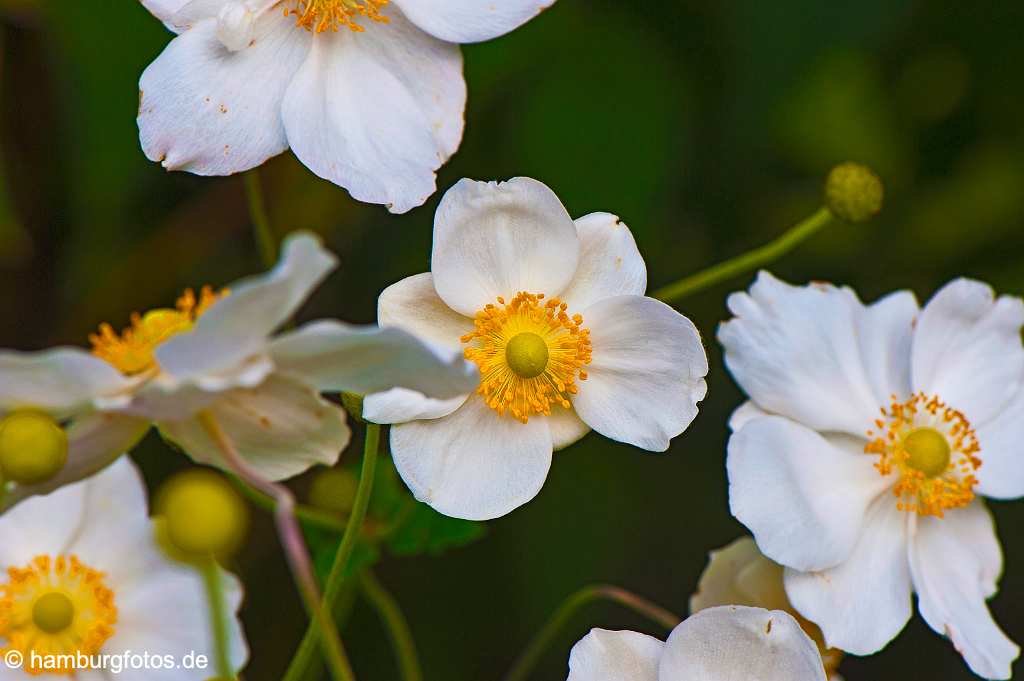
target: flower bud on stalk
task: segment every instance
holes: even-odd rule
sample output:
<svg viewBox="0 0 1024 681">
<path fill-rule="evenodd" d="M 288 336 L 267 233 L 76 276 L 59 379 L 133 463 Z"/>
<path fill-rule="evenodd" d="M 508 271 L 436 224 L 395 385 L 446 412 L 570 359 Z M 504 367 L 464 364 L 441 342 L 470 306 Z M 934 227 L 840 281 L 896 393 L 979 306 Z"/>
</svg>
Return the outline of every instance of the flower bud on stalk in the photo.
<svg viewBox="0 0 1024 681">
<path fill-rule="evenodd" d="M 884 189 L 880 179 L 869 167 L 853 162 L 846 162 L 834 167 L 829 174 L 825 186 L 825 202 L 832 213 L 841 219 L 853 223 L 864 222 L 875 216 L 881 209 L 883 203 Z"/>
<path fill-rule="evenodd" d="M 245 504 L 231 485 L 221 476 L 207 470 L 191 470 L 176 476 L 164 485 L 158 495 L 156 508 L 159 515 L 157 532 L 164 549 L 174 558 L 185 561 L 208 557 L 226 557 L 234 553 L 241 544 L 248 526 L 248 514 Z"/>
<path fill-rule="evenodd" d="M 27 485 L 44 482 L 52 478 L 62 470 L 67 461 L 68 451 L 68 441 L 66 432 L 54 419 L 40 412 L 30 411 L 16 411 L 0 420 L 0 479 Z"/>
</svg>

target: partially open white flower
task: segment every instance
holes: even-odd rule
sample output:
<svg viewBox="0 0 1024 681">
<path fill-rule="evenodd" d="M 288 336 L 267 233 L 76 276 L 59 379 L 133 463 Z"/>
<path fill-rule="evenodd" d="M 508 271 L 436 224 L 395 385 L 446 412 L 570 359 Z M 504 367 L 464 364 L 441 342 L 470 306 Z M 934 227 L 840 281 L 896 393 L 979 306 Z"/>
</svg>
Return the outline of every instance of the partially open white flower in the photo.
<svg viewBox="0 0 1024 681">
<path fill-rule="evenodd" d="M 311 234 L 297 234 L 285 241 L 280 263 L 269 273 L 244 280 L 219 293 L 205 288 L 198 297 L 187 291 L 174 309 L 158 309 L 133 317 L 132 326 L 119 335 L 107 324 L 93 337 L 94 353 L 134 379 L 133 389 L 106 403 L 108 407 L 155 421 L 161 432 L 198 461 L 223 466 L 222 453 L 199 418 L 201 413 L 211 414 L 250 465 L 268 479 L 277 480 L 297 475 L 317 463 L 334 464 L 350 437 L 343 409 L 319 396 L 321 392 L 369 392 L 401 387 L 444 398 L 463 393 L 478 381 L 477 370 L 454 351 L 435 346 L 399 329 L 349 325 L 331 320 L 315 321 L 275 336 L 273 332 L 286 323 L 337 262 Z"/>
<path fill-rule="evenodd" d="M 79 669 L 77 656 L 118 655 L 126 652 L 175 657 L 174 664 L 181 664 L 186 654 L 204 655 L 211 665 L 215 658 L 208 606 L 202 577 L 192 568 L 168 559 L 158 545 L 147 509 L 146 491 L 137 470 L 125 457 L 98 475 L 24 502 L 0 518 L 0 657 L 11 650 L 22 653 L 23 668 L 0 666 L 1 681 L 26 681 L 39 673 L 70 674 L 82 681 L 202 681 L 211 677 L 214 669 L 155 668 L 155 662 L 142 669 Z M 242 669 L 249 655 L 239 621 L 232 615 L 229 628 L 229 656 L 235 669 Z M 242 601 L 242 586 L 231 574 L 221 573 L 229 613 L 236 613 Z M 33 650 L 39 656 L 70 655 L 74 658 L 32 657 Z"/>
<path fill-rule="evenodd" d="M 459 44 L 486 41 L 514 30 L 552 4 L 554 0 L 201 0 L 141 0 L 144 5 L 178 35 L 141 76 L 138 123 L 144 153 L 167 168 L 205 175 L 225 175 L 253 168 L 289 148 L 316 174 L 345 188 L 358 200 L 386 205 L 398 214 L 422 204 L 436 190 L 435 171 L 453 155 L 462 140 L 466 94 Z"/>
<path fill-rule="evenodd" d="M 613 215 L 598 213 L 573 221 L 555 194 L 539 181 L 519 178 L 501 184 L 462 180 L 445 195 L 435 217 L 432 272 L 409 277 L 384 290 L 379 300 L 379 324 L 402 328 L 466 356 L 478 365 L 482 376 L 474 394 L 443 401 L 429 400 L 406 389 L 367 397 L 363 416 L 378 423 L 399 423 L 390 432 L 395 465 L 415 496 L 446 515 L 474 520 L 500 517 L 533 498 L 543 485 L 555 450 L 569 445 L 593 429 L 610 438 L 660 452 L 691 423 L 706 392 L 707 357 L 694 324 L 665 304 L 646 296 L 646 269 L 629 229 Z"/>
<path fill-rule="evenodd" d="M 691 616 L 674 629 L 666 642 L 638 632 L 594 629 L 574 646 L 570 655 L 568 681 L 733 681 L 752 679 L 759 681 L 825 681 L 825 674 L 817 648 L 787 612 L 740 606 L 725 606 L 707 609 Z"/>
<path fill-rule="evenodd" d="M 99 411 L 97 403 L 128 388 L 131 382 L 103 361 L 75 348 L 60 348 L 39 352 L 0 351 L 0 485 L 14 485 L 6 495 L 0 494 L 0 509 L 34 494 L 45 493 L 100 470 L 133 446 L 145 433 L 149 424 L 145 419 Z"/>
<path fill-rule="evenodd" d="M 962 278 L 949 283 L 920 311 L 912 293 L 899 291 L 866 307 L 850 289 L 818 283 L 795 288 L 763 272 L 748 293 L 733 294 L 727 304 L 736 317 L 720 328 L 726 364 L 752 401 L 734 413 L 728 457 L 731 508 L 735 516 L 751 530 L 763 554 L 786 567 L 786 591 L 797 611 L 820 626 L 829 645 L 856 654 L 873 654 L 899 633 L 911 615 L 911 594 L 916 591 L 922 616 L 933 630 L 949 637 L 975 673 L 986 678 L 1009 678 L 1019 649 L 993 622 L 985 601 L 995 594 L 1002 569 L 1001 549 L 982 496 L 1006 499 L 1024 495 L 1024 463 L 1019 454 L 1024 432 L 1024 348 L 1021 341 L 1024 301 L 1009 297 L 996 298 L 989 286 Z"/>
</svg>

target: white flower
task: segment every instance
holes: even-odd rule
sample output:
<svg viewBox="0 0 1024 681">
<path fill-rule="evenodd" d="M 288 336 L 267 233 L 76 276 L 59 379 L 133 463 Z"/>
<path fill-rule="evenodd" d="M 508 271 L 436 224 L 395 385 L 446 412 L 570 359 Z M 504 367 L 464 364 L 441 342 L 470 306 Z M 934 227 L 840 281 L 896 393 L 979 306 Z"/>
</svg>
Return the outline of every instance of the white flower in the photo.
<svg viewBox="0 0 1024 681">
<path fill-rule="evenodd" d="M 144 5 L 178 35 L 141 76 L 138 124 L 145 155 L 172 170 L 184 170 L 203 175 L 225 175 L 253 168 L 289 148 L 316 174 L 345 188 L 358 200 L 386 205 L 397 214 L 422 204 L 436 189 L 435 172 L 457 150 L 463 133 L 466 93 L 459 43 L 481 42 L 503 35 L 533 18 L 555 0 L 180 0 L 142 0 Z"/>
<path fill-rule="evenodd" d="M 1021 341 L 1024 305 L 1018 298 L 996 297 L 987 285 L 961 278 L 947 285 L 920 311 L 912 293 L 899 291 L 866 307 L 851 290 L 818 283 L 798 289 L 763 273 L 748 292 L 731 295 L 727 304 L 736 317 L 720 328 L 726 364 L 752 401 L 734 413 L 727 463 L 732 511 L 753 533 L 761 552 L 786 567 L 786 592 L 798 611 L 821 627 L 828 645 L 861 655 L 878 651 L 900 632 L 911 615 L 911 594 L 916 591 L 920 612 L 931 628 L 949 637 L 975 673 L 986 678 L 1008 678 L 1019 649 L 996 625 L 986 607 L 1002 570 L 1002 556 L 993 523 L 981 497 L 1012 498 L 1024 495 L 1024 462 L 1019 455 L 1024 426 L 1024 348 Z"/>
<path fill-rule="evenodd" d="M 842 677 L 835 671 L 842 659 L 842 651 L 826 648 L 820 628 L 800 616 L 790 603 L 784 589 L 784 568 L 761 554 L 751 537 L 741 537 L 723 548 L 710 553 L 709 561 L 690 600 L 690 612 L 694 613 L 714 607 L 729 605 L 738 605 L 784 611 L 793 616 L 817 646 L 830 681 L 842 681 Z"/>
<path fill-rule="evenodd" d="M 205 655 L 212 665 L 204 669 L 125 669 L 119 674 L 115 668 L 75 671 L 74 678 L 84 681 L 202 681 L 210 677 L 215 656 L 203 579 L 194 569 L 168 559 L 155 541 L 153 527 L 147 512 L 146 490 L 137 471 L 125 457 L 98 475 L 25 502 L 0 517 L 0 629 L 0 656 L 13 649 L 23 654 L 24 665 L 20 670 L 0 664 L 0 681 L 28 681 L 33 655 L 120 655 L 128 651 L 138 655 L 171 656 L 180 664 L 186 654 Z M 229 635 L 230 657 L 235 669 L 243 668 L 249 653 L 238 621 L 231 616 Z M 229 612 L 236 613 L 242 601 L 242 587 L 232 575 L 221 572 Z M 43 668 L 51 670 L 59 658 L 43 658 Z"/>
<path fill-rule="evenodd" d="M 223 466 L 222 452 L 205 429 L 199 414 L 211 414 L 251 466 L 268 479 L 277 480 L 297 475 L 316 463 L 334 464 L 350 437 L 343 409 L 321 397 L 319 392 L 372 392 L 400 386 L 444 398 L 462 393 L 477 383 L 478 372 L 456 352 L 432 346 L 401 330 L 353 326 L 330 320 L 315 321 L 275 336 L 274 331 L 285 324 L 337 262 L 312 235 L 300 234 L 286 239 L 280 263 L 269 273 L 241 281 L 219 295 L 208 288 L 198 297 L 187 291 L 175 309 L 161 309 L 134 316 L 132 326 L 119 335 L 106 325 L 93 337 L 94 353 L 136 380 L 132 389 L 106 406 L 153 420 L 164 435 L 200 462 Z"/>
<path fill-rule="evenodd" d="M 706 392 L 707 359 L 695 325 L 663 303 L 644 296 L 647 271 L 629 229 L 613 215 L 598 213 L 573 221 L 551 189 L 532 179 L 518 178 L 502 184 L 462 180 L 442 199 L 435 220 L 431 273 L 412 276 L 389 287 L 380 296 L 378 317 L 381 326 L 402 328 L 454 351 L 462 351 L 481 368 L 482 379 L 474 394 L 444 401 L 428 400 L 406 389 L 367 397 L 363 415 L 372 422 L 393 423 L 391 442 L 395 465 L 415 496 L 446 515 L 474 520 L 500 517 L 533 498 L 543 485 L 555 450 L 569 445 L 593 429 L 610 438 L 660 452 L 691 423 Z"/>
<path fill-rule="evenodd" d="M 0 351 L 0 431 L 25 418 L 38 420 L 52 428 L 62 450 L 66 446 L 66 462 L 56 475 L 38 482 L 17 485 L 5 495 L 0 494 L 0 510 L 34 494 L 45 493 L 98 471 L 136 444 L 149 427 L 147 420 L 97 410 L 97 403 L 128 388 L 130 382 L 106 363 L 80 350 L 72 348 L 58 348 L 40 352 Z M 15 447 L 25 447 L 25 443 L 18 443 Z M 0 471 L 0 488 L 4 485 Z"/>
<path fill-rule="evenodd" d="M 742 679 L 756 679 L 760 681 L 825 681 L 824 669 L 816 647 L 789 613 L 741 606 L 726 606 L 707 609 L 691 616 L 674 629 L 666 642 L 638 632 L 594 629 L 574 646 L 570 655 L 568 681 L 736 681 Z"/>
</svg>

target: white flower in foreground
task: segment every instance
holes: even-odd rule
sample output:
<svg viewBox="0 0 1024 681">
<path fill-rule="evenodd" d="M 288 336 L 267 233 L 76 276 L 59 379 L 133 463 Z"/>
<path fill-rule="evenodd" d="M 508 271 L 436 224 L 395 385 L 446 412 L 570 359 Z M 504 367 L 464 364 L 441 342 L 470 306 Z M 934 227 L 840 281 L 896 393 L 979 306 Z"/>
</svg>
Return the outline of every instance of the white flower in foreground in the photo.
<svg viewBox="0 0 1024 681">
<path fill-rule="evenodd" d="M 144 5 L 178 35 L 141 76 L 138 123 L 144 153 L 167 168 L 205 175 L 225 175 L 253 168 L 289 148 L 316 174 L 345 188 L 358 200 L 386 205 L 398 214 L 422 204 L 436 190 L 435 171 L 453 155 L 462 140 L 466 94 L 459 43 L 486 41 L 516 29 L 555 1 L 545 0 L 142 0 Z"/>
<path fill-rule="evenodd" d="M 1021 341 L 1024 305 L 1018 298 L 996 297 L 987 285 L 962 279 L 949 283 L 920 311 L 912 293 L 899 291 L 866 307 L 850 289 L 821 284 L 795 288 L 763 272 L 748 293 L 733 294 L 727 303 L 736 318 L 723 324 L 719 334 L 728 368 L 752 400 L 734 413 L 727 463 L 732 511 L 752 532 L 762 553 L 786 567 L 785 588 L 795 609 L 821 627 L 828 645 L 860 656 L 878 651 L 900 632 L 912 614 L 911 594 L 916 591 L 920 612 L 932 629 L 949 637 L 975 673 L 986 678 L 1008 679 L 1019 650 L 994 623 L 985 601 L 995 594 L 1002 567 L 1001 549 L 982 496 L 1007 499 L 1024 495 L 1024 462 L 1019 453 L 1024 430 L 1024 348 Z"/>
<path fill-rule="evenodd" d="M 735 681 L 753 679 L 760 681 L 825 681 L 825 674 L 817 648 L 788 613 L 741 606 L 726 606 L 707 609 L 691 616 L 674 629 L 666 642 L 638 632 L 594 629 L 574 646 L 570 655 L 568 681 Z"/>
<path fill-rule="evenodd" d="M 332 465 L 350 440 L 344 410 L 321 397 L 319 392 L 368 392 L 403 387 L 443 399 L 463 393 L 477 383 L 478 372 L 456 352 L 428 344 L 399 329 L 347 325 L 333 320 L 313 321 L 293 331 L 272 335 L 289 320 L 337 261 L 312 235 L 300 234 L 286 239 L 280 263 L 269 273 L 244 280 L 217 294 L 206 288 L 198 298 L 188 291 L 173 309 L 158 309 L 133 317 L 132 326 L 119 335 L 107 324 L 92 339 L 95 354 L 135 379 L 132 389 L 107 405 L 154 421 L 162 433 L 198 461 L 225 467 L 221 451 L 203 425 L 201 414 L 212 416 L 252 467 L 269 480 L 278 480 L 297 475 L 317 463 Z"/>
<path fill-rule="evenodd" d="M 729 605 L 738 605 L 784 611 L 793 616 L 817 646 L 830 681 L 842 681 L 842 677 L 835 671 L 842 659 L 842 651 L 826 648 L 820 628 L 799 615 L 789 602 L 784 586 L 784 568 L 761 554 L 751 537 L 741 537 L 723 548 L 710 553 L 709 562 L 700 578 L 697 589 L 690 601 L 690 612 L 694 613 L 714 607 Z"/>
<path fill-rule="evenodd" d="M 5 494 L 0 493 L 0 510 L 34 494 L 45 493 L 98 471 L 129 449 L 143 436 L 149 425 L 145 419 L 97 411 L 97 403 L 128 388 L 130 382 L 107 364 L 81 350 L 69 347 L 38 352 L 0 351 L 0 491 L 6 484 L 13 487 Z"/>
<path fill-rule="evenodd" d="M 660 452 L 691 423 L 706 392 L 707 357 L 694 324 L 665 304 L 646 296 L 646 269 L 629 229 L 613 215 L 598 212 L 573 222 L 554 192 L 536 180 L 518 178 L 502 184 L 462 180 L 444 196 L 435 219 L 431 272 L 412 276 L 389 287 L 380 295 L 378 316 L 381 326 L 402 328 L 466 356 L 479 366 L 482 377 L 475 393 L 444 401 L 430 400 L 405 389 L 366 397 L 363 415 L 370 421 L 399 424 L 390 429 L 395 466 L 416 497 L 448 516 L 484 520 L 501 516 L 532 499 L 543 485 L 555 450 L 570 445 L 593 429 L 610 438 Z"/>
<path fill-rule="evenodd" d="M 168 559 L 155 541 L 153 525 L 148 515 L 145 486 L 130 460 L 123 458 L 100 474 L 47 495 L 27 500 L 0 518 L 0 657 L 12 650 L 23 654 L 24 666 L 19 669 L 0 664 L 0 681 L 24 681 L 38 674 L 69 674 L 81 681 L 203 681 L 211 676 L 212 667 L 191 670 L 172 668 L 117 669 L 112 662 L 108 669 L 78 669 L 77 656 L 120 655 L 128 651 L 137 655 L 174 656 L 177 664 L 190 652 L 214 661 L 213 640 L 203 579 L 194 569 Z M 238 621 L 231 616 L 229 631 L 230 658 L 235 669 L 243 668 L 249 653 Z M 232 575 L 221 572 L 229 612 L 236 613 L 242 601 L 242 587 Z M 42 657 L 42 664 L 33 668 L 33 651 L 40 656 L 71 655 L 74 659 Z"/>
</svg>

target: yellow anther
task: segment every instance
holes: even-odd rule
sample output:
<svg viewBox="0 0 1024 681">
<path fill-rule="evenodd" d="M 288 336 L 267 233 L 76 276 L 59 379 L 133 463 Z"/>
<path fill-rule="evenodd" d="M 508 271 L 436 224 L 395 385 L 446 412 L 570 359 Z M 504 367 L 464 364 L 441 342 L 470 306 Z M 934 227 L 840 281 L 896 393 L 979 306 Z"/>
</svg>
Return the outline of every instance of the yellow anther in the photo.
<svg viewBox="0 0 1024 681">
<path fill-rule="evenodd" d="M 36 484 L 49 480 L 62 470 L 67 461 L 68 451 L 68 439 L 65 431 L 55 420 L 43 413 L 34 411 L 16 411 L 0 420 L 0 468 L 5 479 L 24 484 Z"/>
<path fill-rule="evenodd" d="M 389 23 L 389 18 L 381 14 L 381 10 L 388 4 L 390 0 L 292 0 L 284 3 L 284 14 L 297 16 L 296 25 L 311 32 L 320 33 L 327 31 L 337 32 L 342 28 L 347 28 L 354 32 L 362 32 L 366 29 L 357 22 L 361 17 L 380 23 Z"/>
</svg>

